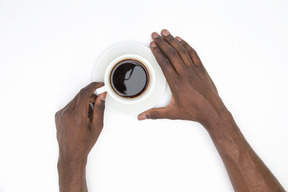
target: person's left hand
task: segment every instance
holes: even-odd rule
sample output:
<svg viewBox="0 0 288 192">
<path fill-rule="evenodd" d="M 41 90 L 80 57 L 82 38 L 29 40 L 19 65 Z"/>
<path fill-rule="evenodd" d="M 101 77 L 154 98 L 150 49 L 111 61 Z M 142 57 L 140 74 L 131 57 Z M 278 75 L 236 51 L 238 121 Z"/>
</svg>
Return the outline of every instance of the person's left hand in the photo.
<svg viewBox="0 0 288 192">
<path fill-rule="evenodd" d="M 96 142 L 100 134 L 103 127 L 103 120 L 105 105 L 105 101 L 106 93 L 102 93 L 97 97 L 93 93 L 96 88 L 103 86 L 103 83 L 93 82 L 84 88 L 76 95 L 72 101 L 67 104 L 64 108 L 58 111 L 55 115 L 55 120 L 57 132 L 57 138 L 59 146 L 59 162 L 77 162 L 86 163 L 88 154 Z M 94 106 L 92 111 L 91 102 Z"/>
</svg>

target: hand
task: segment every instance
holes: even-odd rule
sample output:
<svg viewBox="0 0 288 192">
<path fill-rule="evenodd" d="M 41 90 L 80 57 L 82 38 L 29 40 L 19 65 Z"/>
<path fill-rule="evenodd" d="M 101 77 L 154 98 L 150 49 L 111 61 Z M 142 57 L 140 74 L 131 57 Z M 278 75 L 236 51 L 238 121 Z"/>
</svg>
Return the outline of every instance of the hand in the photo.
<svg viewBox="0 0 288 192">
<path fill-rule="evenodd" d="M 77 162 L 86 163 L 88 154 L 96 142 L 100 134 L 103 127 L 103 119 L 105 104 L 105 99 L 106 93 L 101 94 L 97 97 L 93 93 L 96 88 L 103 86 L 103 83 L 99 83 L 93 82 L 84 88 L 75 96 L 73 100 L 55 114 L 55 120 L 57 131 L 57 138 L 59 146 L 59 162 Z M 89 103 L 93 103 L 93 111 L 89 104 Z"/>
<path fill-rule="evenodd" d="M 196 52 L 192 47 L 179 37 L 174 38 L 167 30 L 161 30 L 162 37 L 154 32 L 152 35 L 151 49 L 165 76 L 172 92 L 172 97 L 170 102 L 166 107 L 151 109 L 143 113 L 138 116 L 138 120 L 163 118 L 174 119 L 193 120 L 201 123 L 207 129 L 224 163 L 227 171 L 232 182 L 235 191 L 285 191 L 285 190 L 253 150 L 247 142 L 235 122 L 232 116 L 226 108 L 221 99 L 213 82 L 209 76 Z"/>
<path fill-rule="evenodd" d="M 209 120 L 215 120 L 228 112 L 221 99 L 213 82 L 209 76 L 196 52 L 192 47 L 179 37 L 174 38 L 167 30 L 161 30 L 162 37 L 155 32 L 151 34 L 153 40 L 150 45 L 152 51 L 164 74 L 170 87 L 172 93 L 172 97 L 170 103 L 166 107 L 151 109 L 137 116 L 139 120 L 150 119 L 158 119 L 162 118 L 173 119 L 192 120 L 204 124 Z"/>
</svg>

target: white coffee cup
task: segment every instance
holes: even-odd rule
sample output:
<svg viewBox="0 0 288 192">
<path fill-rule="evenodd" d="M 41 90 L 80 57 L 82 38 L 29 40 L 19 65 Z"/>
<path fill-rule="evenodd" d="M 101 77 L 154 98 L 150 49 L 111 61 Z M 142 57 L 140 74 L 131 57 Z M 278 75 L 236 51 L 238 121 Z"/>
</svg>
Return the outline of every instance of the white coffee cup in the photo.
<svg viewBox="0 0 288 192">
<path fill-rule="evenodd" d="M 115 100 L 121 103 L 126 104 L 134 104 L 142 101 L 146 99 L 151 93 L 154 87 L 155 83 L 155 72 L 151 64 L 144 58 L 138 55 L 134 54 L 126 54 L 116 58 L 110 63 L 106 69 L 104 77 L 104 83 L 105 85 L 95 90 L 94 94 L 97 95 L 102 94 L 100 93 L 106 92 Z M 113 69 L 118 63 L 122 61 L 128 59 L 135 60 L 143 64 L 146 68 L 148 72 L 148 77 L 149 79 L 147 87 L 139 96 L 131 98 L 125 97 L 123 97 L 117 94 L 112 87 L 111 83 L 110 82 L 110 76 Z"/>
</svg>

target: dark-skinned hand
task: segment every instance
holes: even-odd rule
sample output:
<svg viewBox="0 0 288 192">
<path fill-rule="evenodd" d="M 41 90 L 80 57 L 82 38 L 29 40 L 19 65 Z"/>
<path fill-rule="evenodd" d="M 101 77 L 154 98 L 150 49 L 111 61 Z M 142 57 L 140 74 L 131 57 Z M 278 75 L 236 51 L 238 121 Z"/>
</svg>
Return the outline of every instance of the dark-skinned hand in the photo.
<svg viewBox="0 0 288 192">
<path fill-rule="evenodd" d="M 166 78 L 172 93 L 172 97 L 170 102 L 165 108 L 157 108 L 151 109 L 142 113 L 138 116 L 138 120 L 151 119 L 161 119 L 159 118 L 190 120 L 196 121 L 204 125 L 209 121 L 218 119 L 227 113 L 227 110 L 218 94 L 216 87 L 205 69 L 195 50 L 187 43 L 179 37 L 174 38 L 169 32 L 168 30 L 162 30 L 162 36 L 155 32 L 151 34 L 153 40 L 150 45 L 152 51 Z"/>
<path fill-rule="evenodd" d="M 68 103 L 64 108 L 58 111 L 55 115 L 55 120 L 57 132 L 57 138 L 59 146 L 59 161 L 71 162 L 72 161 L 86 162 L 88 154 L 96 142 L 100 134 L 103 127 L 103 119 L 105 104 L 105 99 L 106 93 L 101 94 L 97 97 L 93 93 L 95 89 L 104 85 L 101 83 L 93 82 L 84 88 L 75 96 L 73 100 Z M 91 106 L 91 102 L 93 105 L 93 111 Z"/>
</svg>

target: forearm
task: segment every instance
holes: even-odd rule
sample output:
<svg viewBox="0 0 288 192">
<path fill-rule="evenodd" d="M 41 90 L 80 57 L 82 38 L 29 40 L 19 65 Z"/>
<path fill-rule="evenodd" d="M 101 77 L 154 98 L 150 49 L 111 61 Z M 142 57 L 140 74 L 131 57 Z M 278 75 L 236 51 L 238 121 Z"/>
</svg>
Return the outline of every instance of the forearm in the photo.
<svg viewBox="0 0 288 192">
<path fill-rule="evenodd" d="M 277 180 L 274 176 L 257 155 L 250 146 L 242 134 L 240 130 L 236 124 L 231 114 L 228 112 L 218 121 L 210 122 L 205 125 L 224 163 L 235 191 L 241 192 L 254 191 L 259 191 L 263 192 L 268 191 L 285 191 Z"/>
<path fill-rule="evenodd" d="M 86 162 L 76 162 L 78 163 L 73 162 L 61 161 L 59 158 L 58 164 L 59 184 L 59 186 L 60 192 L 87 192 L 86 177 Z"/>
</svg>

